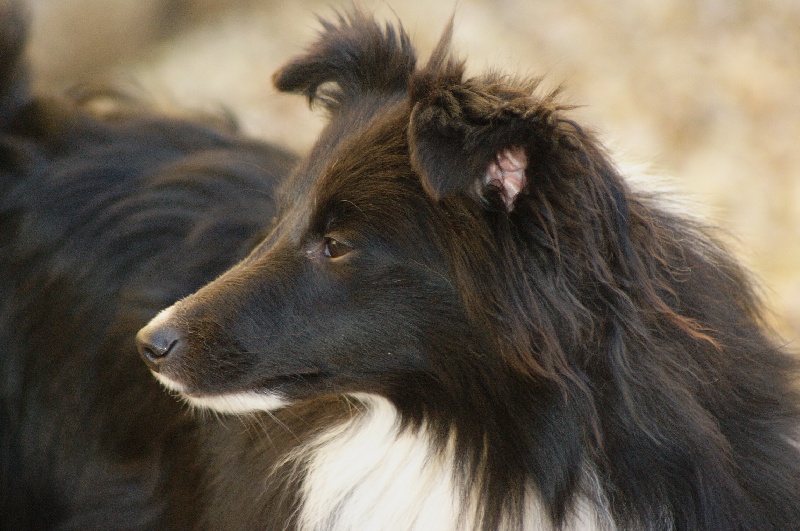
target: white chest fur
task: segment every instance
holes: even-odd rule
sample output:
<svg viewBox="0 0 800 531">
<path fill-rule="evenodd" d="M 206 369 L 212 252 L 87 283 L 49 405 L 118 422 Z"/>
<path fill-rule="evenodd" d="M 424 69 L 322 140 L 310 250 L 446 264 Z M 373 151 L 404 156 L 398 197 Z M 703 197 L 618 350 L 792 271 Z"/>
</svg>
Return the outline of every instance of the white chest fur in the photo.
<svg viewBox="0 0 800 531">
<path fill-rule="evenodd" d="M 303 452 L 307 465 L 302 492 L 303 503 L 299 515 L 299 528 L 306 531 L 315 530 L 359 531 L 364 530 L 421 530 L 474 530 L 480 515 L 475 488 L 480 488 L 480 479 L 463 485 L 454 472 L 455 461 L 452 446 L 436 451 L 424 426 L 418 430 L 400 430 L 398 414 L 389 401 L 373 395 L 360 395 L 355 398 L 368 409 L 362 417 L 322 434 Z M 528 529 L 551 529 L 539 506 L 538 497 L 532 493 L 527 496 L 523 528 Z M 566 529 L 597 529 L 597 514 L 582 502 Z"/>
</svg>

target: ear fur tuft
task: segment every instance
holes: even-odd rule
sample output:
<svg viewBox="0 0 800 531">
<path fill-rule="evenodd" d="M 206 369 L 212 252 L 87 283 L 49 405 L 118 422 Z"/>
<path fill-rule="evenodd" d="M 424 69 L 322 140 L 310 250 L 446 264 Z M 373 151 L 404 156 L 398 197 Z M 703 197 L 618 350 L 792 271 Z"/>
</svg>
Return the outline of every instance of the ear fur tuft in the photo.
<svg viewBox="0 0 800 531">
<path fill-rule="evenodd" d="M 373 18 L 358 7 L 354 7 L 346 14 L 338 13 L 335 21 L 319 19 L 323 28 L 317 41 L 310 46 L 306 53 L 290 61 L 274 74 L 273 81 L 279 91 L 305 94 L 310 104 L 321 102 L 330 112 L 354 102 L 363 94 L 371 91 L 386 94 L 404 92 L 416 65 L 416 55 L 409 38 L 402 26 L 394 27 L 388 24 L 382 28 Z"/>
</svg>

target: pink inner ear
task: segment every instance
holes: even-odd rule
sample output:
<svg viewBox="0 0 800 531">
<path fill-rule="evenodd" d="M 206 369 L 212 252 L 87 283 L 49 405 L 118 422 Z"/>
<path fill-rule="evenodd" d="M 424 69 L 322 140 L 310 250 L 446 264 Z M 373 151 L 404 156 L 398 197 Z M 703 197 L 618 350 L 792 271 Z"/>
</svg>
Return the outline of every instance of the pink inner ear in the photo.
<svg viewBox="0 0 800 531">
<path fill-rule="evenodd" d="M 495 160 L 488 166 L 484 181 L 486 185 L 493 182 L 498 184 L 502 187 L 504 201 L 509 212 L 513 209 L 513 203 L 520 191 L 525 185 L 525 171 L 527 167 L 527 158 L 523 148 L 519 147 L 514 147 L 503 150 L 497 154 Z"/>
</svg>

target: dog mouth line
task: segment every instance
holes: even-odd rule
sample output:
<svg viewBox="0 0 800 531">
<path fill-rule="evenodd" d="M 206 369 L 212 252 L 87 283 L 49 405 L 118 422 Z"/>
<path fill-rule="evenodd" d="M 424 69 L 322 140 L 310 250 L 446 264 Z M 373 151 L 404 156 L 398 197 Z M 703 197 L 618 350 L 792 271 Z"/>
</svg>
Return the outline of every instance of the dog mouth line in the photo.
<svg viewBox="0 0 800 531">
<path fill-rule="evenodd" d="M 330 377 L 330 373 L 323 371 L 322 369 L 310 367 L 289 373 L 270 376 L 259 381 L 255 388 L 258 389 L 265 389 L 270 390 L 286 386 L 305 385 L 314 384 L 327 378 Z"/>
<path fill-rule="evenodd" d="M 243 393 L 265 394 L 284 389 L 282 388 L 313 385 L 330 377 L 330 373 L 319 368 L 309 367 L 286 373 L 269 376 L 254 383 L 237 389 L 217 390 L 206 390 L 192 386 L 188 386 L 179 380 L 173 379 L 161 373 L 153 372 L 154 376 L 167 388 L 171 391 L 190 398 L 212 398 L 218 396 Z"/>
<path fill-rule="evenodd" d="M 319 381 L 330 375 L 317 368 L 310 368 L 289 373 L 272 376 L 262 380 L 256 385 L 247 386 L 243 389 L 207 394 L 183 393 L 183 399 L 192 405 L 204 409 L 210 409 L 221 413 L 244 414 L 254 411 L 273 411 L 287 406 L 294 402 L 292 389 L 300 389 L 312 387 Z"/>
</svg>

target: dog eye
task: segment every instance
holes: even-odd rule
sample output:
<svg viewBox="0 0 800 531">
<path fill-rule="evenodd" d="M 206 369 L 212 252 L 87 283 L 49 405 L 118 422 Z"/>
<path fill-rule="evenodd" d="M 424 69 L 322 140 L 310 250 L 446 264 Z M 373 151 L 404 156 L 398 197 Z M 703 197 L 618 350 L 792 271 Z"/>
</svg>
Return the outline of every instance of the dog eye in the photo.
<svg viewBox="0 0 800 531">
<path fill-rule="evenodd" d="M 333 259 L 338 258 L 347 254 L 353 249 L 349 246 L 331 237 L 324 237 L 323 252 L 325 257 Z"/>
</svg>

